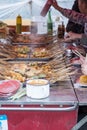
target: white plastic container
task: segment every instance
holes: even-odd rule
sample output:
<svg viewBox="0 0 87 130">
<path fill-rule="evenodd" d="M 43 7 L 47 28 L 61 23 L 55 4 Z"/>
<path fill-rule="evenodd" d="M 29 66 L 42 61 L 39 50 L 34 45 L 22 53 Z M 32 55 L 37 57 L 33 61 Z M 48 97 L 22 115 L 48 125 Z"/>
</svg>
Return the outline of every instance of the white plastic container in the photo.
<svg viewBox="0 0 87 130">
<path fill-rule="evenodd" d="M 33 16 L 32 18 L 32 22 L 37 25 L 37 34 L 46 34 L 47 32 L 47 23 L 46 18 L 44 18 L 41 16 Z"/>
<path fill-rule="evenodd" d="M 26 95 L 31 98 L 38 99 L 40 99 L 48 97 L 50 92 L 50 85 L 48 81 L 49 80 L 41 79 L 32 79 L 28 81 L 27 80 L 26 89 Z"/>
</svg>

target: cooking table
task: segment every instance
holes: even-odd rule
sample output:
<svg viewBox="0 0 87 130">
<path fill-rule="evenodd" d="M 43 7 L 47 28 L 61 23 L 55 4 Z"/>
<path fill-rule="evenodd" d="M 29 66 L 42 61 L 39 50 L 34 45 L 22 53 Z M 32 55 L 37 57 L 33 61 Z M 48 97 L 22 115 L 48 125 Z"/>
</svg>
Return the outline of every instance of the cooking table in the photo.
<svg viewBox="0 0 87 130">
<path fill-rule="evenodd" d="M 51 87 L 50 88 L 50 93 L 49 97 L 42 99 L 37 99 L 39 100 L 28 98 L 30 97 L 25 96 L 18 100 L 13 101 L 11 100 L 0 100 L 0 114 L 6 114 L 8 118 L 8 126 L 9 130 L 32 130 L 54 130 L 71 130 L 76 123 L 77 123 L 78 115 L 78 107 L 79 107 L 78 103 L 78 99 L 74 87 L 73 89 L 73 84 L 71 81 L 71 79 L 70 79 L 67 81 L 58 82 L 58 84 Z"/>
<path fill-rule="evenodd" d="M 57 129 L 64 130 L 71 130 L 72 127 L 76 124 L 78 116 L 78 101 L 74 91 L 73 86 L 70 80 L 69 81 L 59 82 L 58 85 L 53 85 L 55 86 L 50 87 L 50 96 L 44 99 L 40 99 L 36 100 L 37 99 L 32 99 L 26 96 L 23 97 L 19 100 L 11 101 L 13 100 L 0 100 L 0 114 L 6 114 L 8 118 L 8 124 L 9 130 L 25 130 L 29 129 L 36 130 L 54 130 L 52 129 L 59 130 Z"/>
<path fill-rule="evenodd" d="M 82 108 L 86 110 L 84 110 L 85 112 L 85 113 L 83 117 L 82 116 L 82 120 L 81 118 L 80 121 L 71 129 L 74 130 L 79 130 L 81 128 L 82 129 L 86 129 L 86 125 L 85 127 L 84 124 L 87 123 L 87 115 L 86 114 L 87 110 L 86 112 L 87 100 L 87 90 L 86 86 L 85 88 L 77 86 L 76 85 L 76 81 L 80 76 L 81 75 L 82 75 L 81 71 L 81 67 L 80 66 L 78 67 L 73 67 L 77 70 L 77 74 L 72 76 L 71 77 L 72 83 L 74 87 L 74 88 L 78 101 L 79 108 L 82 107 L 84 107 Z"/>
<path fill-rule="evenodd" d="M 70 76 L 71 78 L 72 83 L 74 87 L 75 92 L 78 100 L 79 106 L 82 106 L 87 105 L 87 88 L 76 88 L 74 84 L 75 84 L 77 79 L 82 75 L 81 70 L 81 66 L 78 64 L 74 64 L 72 68 L 74 68 L 72 69 L 78 71 L 72 76 Z M 71 45 L 72 46 L 73 44 L 76 48 L 76 46 L 84 49 L 81 49 L 84 50 L 85 53 L 85 48 L 84 48 L 81 46 L 80 45 L 79 41 L 78 40 L 76 41 L 73 42 L 73 41 L 70 43 L 65 42 L 67 43 L 63 42 L 62 41 L 61 47 L 62 49 L 62 47 L 65 48 L 66 48 Z M 72 57 L 73 56 L 70 56 L 66 58 L 66 61 L 70 62 L 70 61 Z"/>
</svg>

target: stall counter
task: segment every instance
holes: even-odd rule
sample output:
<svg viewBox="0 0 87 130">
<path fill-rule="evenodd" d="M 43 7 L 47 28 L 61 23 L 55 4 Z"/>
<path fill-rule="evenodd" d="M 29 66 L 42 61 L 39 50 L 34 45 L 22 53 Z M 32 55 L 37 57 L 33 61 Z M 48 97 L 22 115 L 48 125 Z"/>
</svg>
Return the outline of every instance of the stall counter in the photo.
<svg viewBox="0 0 87 130">
<path fill-rule="evenodd" d="M 74 92 L 73 86 L 70 80 L 69 81 L 59 82 L 58 85 L 53 85 L 55 86 L 50 87 L 50 96 L 44 99 L 37 99 L 39 100 L 28 98 L 30 97 L 25 96 L 18 100 L 13 101 L 11 100 L 0 100 L 0 114 L 6 114 L 8 118 L 8 126 L 9 130 L 25 130 L 29 129 L 36 130 L 54 130 L 52 129 L 59 130 L 57 129 L 64 130 L 71 130 L 72 127 L 77 123 L 78 113 L 78 101 Z"/>
</svg>

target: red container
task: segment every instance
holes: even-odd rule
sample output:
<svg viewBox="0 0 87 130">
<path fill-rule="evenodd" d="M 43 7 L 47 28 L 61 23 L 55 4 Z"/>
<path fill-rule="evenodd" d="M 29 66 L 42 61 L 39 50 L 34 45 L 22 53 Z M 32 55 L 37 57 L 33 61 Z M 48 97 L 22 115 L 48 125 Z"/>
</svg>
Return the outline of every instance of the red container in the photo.
<svg viewBox="0 0 87 130">
<path fill-rule="evenodd" d="M 69 111 L 32 111 L 34 110 L 29 111 L 25 110 L 27 111 L 23 111 L 19 110 L 21 111 L 14 110 L 16 111 L 11 110 L 5 111 L 7 110 L 3 111 L 4 110 L 0 111 L 0 114 L 6 114 L 8 118 L 8 126 L 9 130 L 71 130 L 76 123 L 77 121 L 78 110 L 76 108 L 75 110 Z M 58 107 L 58 105 L 55 106 L 56 107 Z M 54 106 L 50 106 L 53 108 Z M 66 107 L 65 105 L 64 107 Z"/>
<path fill-rule="evenodd" d="M 50 87 L 50 93 L 49 97 L 42 99 L 32 99 L 26 96 L 25 96 L 18 100 L 13 101 L 7 100 L 0 100 L 0 115 L 2 114 L 6 114 L 8 119 L 8 125 L 9 129 L 7 130 L 71 130 L 77 122 L 78 116 L 78 101 L 71 83 L 71 81 L 68 81 L 64 82 L 58 82 L 58 86 L 56 86 Z"/>
<path fill-rule="evenodd" d="M 47 1 L 40 14 L 44 17 L 45 17 L 50 7 L 51 7 L 51 2 L 54 0 L 47 0 Z"/>
</svg>

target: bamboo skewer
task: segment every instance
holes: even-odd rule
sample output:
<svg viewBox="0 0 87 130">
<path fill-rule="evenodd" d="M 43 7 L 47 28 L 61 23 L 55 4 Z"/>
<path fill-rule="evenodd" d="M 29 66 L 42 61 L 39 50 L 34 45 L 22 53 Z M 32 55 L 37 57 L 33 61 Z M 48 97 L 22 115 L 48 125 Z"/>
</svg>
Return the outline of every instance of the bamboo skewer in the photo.
<svg viewBox="0 0 87 130">
<path fill-rule="evenodd" d="M 15 53 L 12 49 L 6 48 L 8 49 L 4 48 L 1 48 L 1 51 L 8 54 L 10 54 L 14 55 L 12 54 L 16 55 L 16 51 Z"/>
<path fill-rule="evenodd" d="M 76 50 L 73 50 L 71 51 L 79 57 L 83 57 L 83 56 L 80 52 Z"/>
<path fill-rule="evenodd" d="M 51 82 L 63 80 L 67 79 L 66 80 L 70 79 L 69 78 L 69 75 L 73 74 L 72 70 L 71 72 L 71 67 L 69 63 L 66 68 L 65 61 L 65 57 L 63 56 L 64 54 L 64 50 L 61 50 L 59 41 L 55 38 L 57 37 L 50 37 L 49 35 L 48 41 L 51 41 L 55 39 L 56 41 L 55 43 L 51 44 L 50 44 L 47 46 L 48 52 L 54 59 L 50 61 L 47 63 L 46 64 L 47 66 L 51 66 L 51 70 L 48 69 L 47 71 L 45 70 L 44 70 L 47 76 Z M 0 69 L 1 70 L 0 74 L 0 78 L 3 78 L 1 77 L 6 78 L 4 77 L 8 76 L 9 73 L 11 68 L 11 65 L 4 60 L 9 59 L 17 56 L 17 54 L 14 50 L 12 45 L 2 46 L 1 44 L 0 49 L 0 54 L 1 56 L 5 56 L 5 58 L 4 59 L 0 59 L 1 68 Z M 52 51 L 53 53 L 53 54 L 51 53 Z M 41 70 L 41 65 L 40 68 Z M 37 72 L 36 74 L 38 75 Z M 1 69 L 2 68 L 4 69 Z M 42 71 L 43 73 L 43 70 Z M 26 75 L 26 72 L 25 73 Z"/>
</svg>

